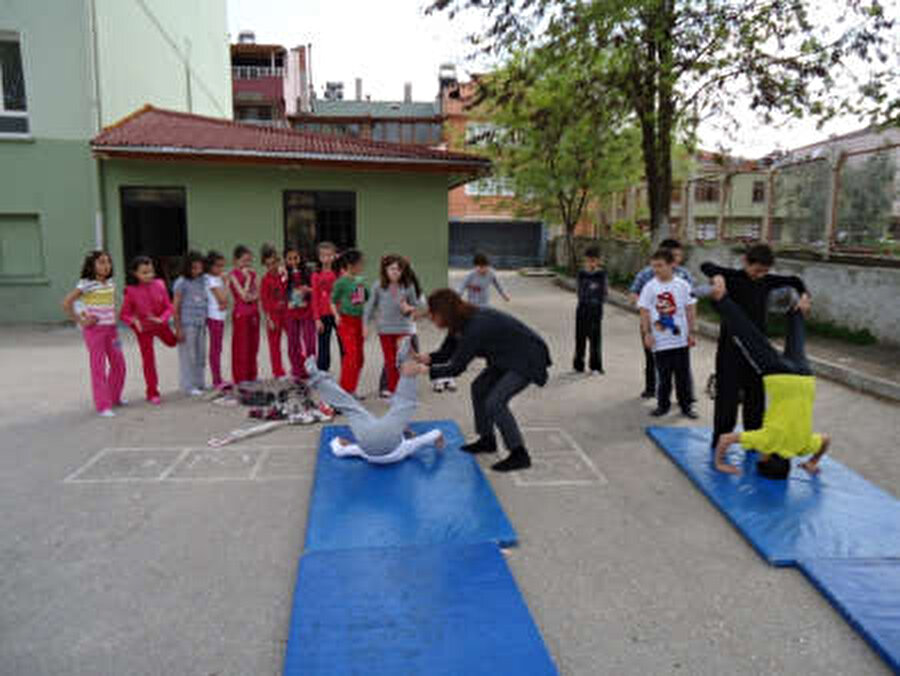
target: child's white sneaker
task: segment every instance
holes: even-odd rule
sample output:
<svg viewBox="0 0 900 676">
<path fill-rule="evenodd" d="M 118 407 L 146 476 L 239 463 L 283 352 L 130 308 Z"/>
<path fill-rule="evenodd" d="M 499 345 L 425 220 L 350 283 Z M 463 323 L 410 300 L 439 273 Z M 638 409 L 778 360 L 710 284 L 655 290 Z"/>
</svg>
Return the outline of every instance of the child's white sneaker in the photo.
<svg viewBox="0 0 900 676">
<path fill-rule="evenodd" d="M 99 411 L 99 416 L 105 418 L 111 418 L 116 416 L 115 412 L 111 409 L 106 409 L 100 412 Z"/>
<path fill-rule="evenodd" d="M 200 397 L 204 395 L 203 391 L 197 388 L 196 388 L 189 390 L 189 396 L 194 397 Z"/>
<path fill-rule="evenodd" d="M 432 388 L 435 393 L 442 393 L 445 388 L 445 384 L 443 380 L 435 380 L 432 384 Z"/>
</svg>

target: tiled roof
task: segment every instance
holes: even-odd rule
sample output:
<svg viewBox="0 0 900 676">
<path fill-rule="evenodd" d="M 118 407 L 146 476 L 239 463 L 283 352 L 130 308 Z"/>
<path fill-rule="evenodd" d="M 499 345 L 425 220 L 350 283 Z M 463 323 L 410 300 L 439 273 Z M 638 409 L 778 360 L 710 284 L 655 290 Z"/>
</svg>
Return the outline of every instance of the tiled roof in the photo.
<svg viewBox="0 0 900 676">
<path fill-rule="evenodd" d="M 312 115 L 326 117 L 361 117 L 384 118 L 434 118 L 440 114 L 436 102 L 403 102 L 343 100 L 333 101 L 317 99 L 312 102 Z"/>
<path fill-rule="evenodd" d="M 161 109 L 148 105 L 107 128 L 90 141 L 94 151 L 102 155 L 226 158 L 293 163 L 368 163 L 395 166 L 428 166 L 445 169 L 449 172 L 479 173 L 489 169 L 490 161 L 468 154 L 451 152 L 420 146 L 379 142 L 356 138 L 295 131 L 290 129 L 259 126 Z"/>
</svg>

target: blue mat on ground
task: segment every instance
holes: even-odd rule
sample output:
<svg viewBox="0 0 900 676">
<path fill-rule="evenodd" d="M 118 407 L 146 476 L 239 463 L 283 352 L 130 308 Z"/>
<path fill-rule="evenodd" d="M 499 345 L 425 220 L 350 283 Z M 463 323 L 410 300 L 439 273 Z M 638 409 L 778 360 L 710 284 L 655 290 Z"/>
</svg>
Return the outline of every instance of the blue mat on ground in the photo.
<svg viewBox="0 0 900 676">
<path fill-rule="evenodd" d="M 557 674 L 556 670 L 500 550 L 492 543 L 402 548 L 352 549 L 306 553 L 300 561 L 284 668 L 285 676 L 335 676 L 364 674 L 368 676 L 414 674 L 465 676 L 510 674 L 533 676 Z"/>
<path fill-rule="evenodd" d="M 757 475 L 755 468 L 756 454 L 736 450 L 731 452 L 730 461 L 742 461 L 742 474 L 737 476 L 720 473 L 714 469 L 710 429 L 699 428 L 649 427 L 647 433 L 744 536 L 763 558 L 775 566 L 794 565 L 800 559 L 827 558 L 883 558 L 900 557 L 900 502 L 843 465 L 825 456 L 820 466 L 821 472 L 814 478 L 795 465 L 787 481 L 768 480 Z"/>
<path fill-rule="evenodd" d="M 808 578 L 848 621 L 886 661 L 896 673 L 900 673 L 900 558 L 888 559 L 827 559 L 801 560 L 798 565 Z"/>
<path fill-rule="evenodd" d="M 458 449 L 464 440 L 457 425 L 451 421 L 414 422 L 411 427 L 418 434 L 438 427 L 445 434 L 446 446 L 443 451 L 427 448 L 399 463 L 388 465 L 374 465 L 360 459 L 335 457 L 328 446 L 335 436 L 352 437 L 348 427 L 330 426 L 322 429 L 305 539 L 305 551 L 371 547 L 408 546 L 489 542 L 511 547 L 517 540 L 516 533 L 474 458 Z"/>
</svg>

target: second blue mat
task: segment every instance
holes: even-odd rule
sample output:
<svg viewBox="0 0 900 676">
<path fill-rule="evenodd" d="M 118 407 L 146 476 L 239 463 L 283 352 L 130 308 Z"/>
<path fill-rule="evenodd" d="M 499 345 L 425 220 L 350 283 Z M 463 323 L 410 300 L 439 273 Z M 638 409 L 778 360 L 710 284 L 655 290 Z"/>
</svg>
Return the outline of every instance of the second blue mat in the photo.
<svg viewBox="0 0 900 676">
<path fill-rule="evenodd" d="M 819 559 L 801 561 L 799 567 L 810 580 L 847 620 L 887 662 L 896 673 L 900 673 L 900 559 Z"/>
<path fill-rule="evenodd" d="M 496 676 L 510 674 L 518 676 L 553 676 L 557 672 L 500 550 L 491 543 L 471 545 L 321 551 L 304 554 L 300 561 L 284 667 L 284 676 L 383 676 L 418 674 L 440 676 Z"/>
<path fill-rule="evenodd" d="M 443 451 L 427 448 L 399 463 L 388 465 L 372 465 L 360 459 L 336 458 L 328 446 L 335 436 L 351 436 L 348 427 L 326 426 L 321 433 L 315 477 L 310 502 L 305 543 L 305 551 L 374 547 L 409 546 L 490 542 L 502 546 L 513 546 L 517 540 L 516 533 L 474 458 L 458 449 L 464 438 L 453 421 L 414 422 L 411 426 L 418 434 L 438 427 L 443 433 L 447 444 Z"/>
<path fill-rule="evenodd" d="M 720 473 L 714 469 L 710 429 L 700 428 L 651 427 L 646 432 L 745 537 L 764 559 L 776 566 L 795 565 L 799 559 L 830 558 L 881 558 L 900 557 L 900 501 L 833 459 L 823 458 L 820 475 L 812 477 L 798 467 L 794 467 L 787 481 L 766 480 L 755 473 L 755 453 L 743 457 L 742 474 L 737 476 Z"/>
</svg>

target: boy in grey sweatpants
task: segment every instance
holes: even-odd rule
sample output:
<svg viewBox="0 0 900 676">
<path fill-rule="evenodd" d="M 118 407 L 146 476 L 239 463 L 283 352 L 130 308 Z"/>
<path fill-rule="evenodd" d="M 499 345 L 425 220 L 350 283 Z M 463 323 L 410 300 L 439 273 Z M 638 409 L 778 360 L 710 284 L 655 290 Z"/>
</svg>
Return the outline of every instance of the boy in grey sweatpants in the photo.
<svg viewBox="0 0 900 676">
<path fill-rule="evenodd" d="M 318 392 L 322 399 L 345 415 L 357 443 L 338 437 L 333 439 L 330 446 L 333 454 L 340 457 L 355 456 L 377 464 L 387 464 L 401 461 L 426 446 L 433 445 L 439 449 L 443 448 L 444 440 L 440 430 L 432 430 L 422 435 L 407 437 L 408 425 L 415 413 L 417 406 L 417 375 L 427 370 L 409 359 L 411 342 L 406 337 L 399 346 L 397 359 L 401 364 L 402 375 L 392 398 L 389 411 L 382 418 L 377 418 L 362 406 L 357 399 L 342 389 L 329 373 L 318 371 L 314 358 L 309 358 L 305 364 L 308 374 L 307 384 Z"/>
</svg>

